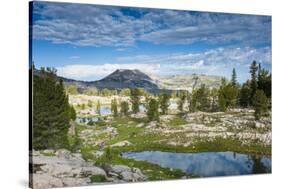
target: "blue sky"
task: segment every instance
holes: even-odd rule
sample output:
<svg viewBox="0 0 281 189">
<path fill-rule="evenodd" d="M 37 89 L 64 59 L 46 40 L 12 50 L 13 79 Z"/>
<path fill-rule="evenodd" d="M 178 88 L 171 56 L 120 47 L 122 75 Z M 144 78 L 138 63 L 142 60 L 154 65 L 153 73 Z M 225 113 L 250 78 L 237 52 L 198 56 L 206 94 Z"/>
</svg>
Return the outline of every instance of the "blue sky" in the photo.
<svg viewBox="0 0 281 189">
<path fill-rule="evenodd" d="M 231 14 L 185 11 L 133 8 L 64 3 L 34 2 L 33 7 L 32 44 L 33 42 L 32 57 L 36 67 L 55 67 L 58 71 L 58 75 L 79 80 L 96 80 L 104 77 L 117 69 L 138 69 L 149 74 L 160 75 L 189 74 L 193 73 L 224 76 L 230 78 L 232 68 L 236 68 L 239 82 L 244 81 L 249 78 L 249 66 L 254 59 L 271 72 L 271 17 L 265 16 Z"/>
</svg>

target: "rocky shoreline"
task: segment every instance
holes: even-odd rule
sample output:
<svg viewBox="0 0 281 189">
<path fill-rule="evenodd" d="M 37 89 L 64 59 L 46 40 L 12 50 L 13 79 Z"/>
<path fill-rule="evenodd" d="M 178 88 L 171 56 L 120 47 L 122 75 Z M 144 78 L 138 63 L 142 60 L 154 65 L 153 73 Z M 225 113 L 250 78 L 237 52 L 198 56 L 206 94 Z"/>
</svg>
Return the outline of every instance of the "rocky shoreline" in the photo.
<svg viewBox="0 0 281 189">
<path fill-rule="evenodd" d="M 147 178 L 140 169 L 123 165 L 113 165 L 109 164 L 102 167 L 98 166 L 93 162 L 88 162 L 83 159 L 80 153 L 71 153 L 70 151 L 63 149 L 58 150 L 54 150 L 32 151 L 32 162 L 33 164 L 32 169 L 31 178 L 33 182 L 33 188 L 38 189 L 42 189 L 54 187 L 77 186 L 82 186 L 95 184 L 102 183 L 111 183 L 136 182 L 143 181 L 147 180 Z"/>
</svg>

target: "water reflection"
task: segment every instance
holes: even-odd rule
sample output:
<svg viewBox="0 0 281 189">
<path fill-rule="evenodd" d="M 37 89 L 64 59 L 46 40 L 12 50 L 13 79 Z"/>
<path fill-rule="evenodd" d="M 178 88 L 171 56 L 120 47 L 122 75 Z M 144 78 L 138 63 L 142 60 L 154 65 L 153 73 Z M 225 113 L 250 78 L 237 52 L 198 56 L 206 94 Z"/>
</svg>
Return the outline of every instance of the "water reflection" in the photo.
<svg viewBox="0 0 281 189">
<path fill-rule="evenodd" d="M 123 157 L 132 158 L 138 160 L 142 160 L 147 161 L 151 163 L 157 164 L 163 167 L 174 168 L 180 169 L 188 173 L 204 177 L 216 176 L 237 175 L 249 174 L 258 173 L 271 173 L 271 158 L 264 156 L 256 156 L 252 155 L 242 154 L 231 152 L 215 152 L 193 153 L 173 153 L 169 152 L 149 151 L 145 151 L 143 152 L 134 152 L 122 153 Z"/>
</svg>

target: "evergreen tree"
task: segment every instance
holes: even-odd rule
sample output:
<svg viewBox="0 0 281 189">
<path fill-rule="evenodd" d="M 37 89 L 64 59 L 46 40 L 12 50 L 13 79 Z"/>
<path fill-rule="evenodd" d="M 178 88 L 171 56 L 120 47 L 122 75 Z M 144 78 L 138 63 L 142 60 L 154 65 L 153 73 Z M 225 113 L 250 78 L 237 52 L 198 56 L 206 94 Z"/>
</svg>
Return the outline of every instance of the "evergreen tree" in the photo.
<svg viewBox="0 0 281 189">
<path fill-rule="evenodd" d="M 85 109 L 86 108 L 85 104 L 81 104 L 81 109 Z"/>
<path fill-rule="evenodd" d="M 210 98 L 210 108 L 212 112 L 214 112 L 219 110 L 218 101 L 218 89 L 216 88 L 212 88 L 214 89 L 211 89 L 209 94 Z"/>
<path fill-rule="evenodd" d="M 251 85 L 249 80 L 243 84 L 240 91 L 239 98 L 239 103 L 242 107 L 247 108 L 250 106 L 251 96 L 252 92 L 251 91 Z"/>
<path fill-rule="evenodd" d="M 96 111 L 98 115 L 101 115 L 101 105 L 99 99 L 97 103 L 97 107 Z"/>
<path fill-rule="evenodd" d="M 257 85 L 257 72 L 258 68 L 256 62 L 257 61 L 253 61 L 253 62 L 250 67 L 251 79 L 251 93 L 252 91 L 251 97 L 253 97 L 256 91 L 258 86 Z"/>
<path fill-rule="evenodd" d="M 134 88 L 130 89 L 130 90 L 132 107 L 132 111 L 133 113 L 137 113 L 139 112 L 140 98 L 141 93 L 140 89 L 136 88 Z"/>
<path fill-rule="evenodd" d="M 149 121 L 159 121 L 159 109 L 158 111 L 159 105 L 156 99 L 152 98 L 149 102 L 147 114 Z"/>
<path fill-rule="evenodd" d="M 128 115 L 129 109 L 129 105 L 127 101 L 122 101 L 121 104 L 121 108 L 120 113 L 124 116 Z"/>
<path fill-rule="evenodd" d="M 160 95 L 159 98 L 159 102 L 162 116 L 163 114 L 164 116 L 167 112 L 169 107 L 169 103 L 170 97 L 168 94 L 164 93 Z"/>
<path fill-rule="evenodd" d="M 68 107 L 70 108 L 69 113 L 70 111 L 70 118 L 73 120 L 77 119 L 76 118 L 76 112 L 73 106 Z"/>
<path fill-rule="evenodd" d="M 88 107 L 92 107 L 93 105 L 92 101 L 90 100 L 88 100 Z"/>
<path fill-rule="evenodd" d="M 111 95 L 112 94 L 110 90 L 106 88 L 102 89 L 100 92 L 101 96 L 105 96 L 106 97 Z"/>
<path fill-rule="evenodd" d="M 238 94 L 239 92 L 237 87 L 232 85 L 231 83 L 227 84 L 222 84 L 219 90 L 219 103 L 220 109 L 221 111 L 225 111 L 230 107 L 235 107 L 237 104 Z"/>
<path fill-rule="evenodd" d="M 129 88 L 124 88 L 126 89 L 122 89 L 120 92 L 120 95 L 123 96 L 130 96 L 131 94 L 131 92 Z"/>
<path fill-rule="evenodd" d="M 253 98 L 253 104 L 255 112 L 254 115 L 255 115 L 255 119 L 258 120 L 263 116 L 267 114 L 268 110 L 268 100 L 265 94 L 262 90 L 257 90 Z"/>
<path fill-rule="evenodd" d="M 219 100 L 219 105 L 220 111 L 226 112 L 225 111 L 227 110 L 226 101 L 224 96 L 223 93 L 219 93 L 219 97 L 218 102 Z"/>
<path fill-rule="evenodd" d="M 210 106 L 209 91 L 203 83 L 199 88 L 193 91 L 192 98 L 192 107 L 193 111 L 198 111 L 196 110 L 203 111 L 208 111 L 210 110 Z"/>
<path fill-rule="evenodd" d="M 111 102 L 111 110 L 112 112 L 114 117 L 117 117 L 118 115 L 118 107 L 117 100 L 114 98 Z"/>
<path fill-rule="evenodd" d="M 181 112 L 183 112 L 184 108 L 184 105 L 186 101 L 186 95 L 185 94 L 181 94 L 178 101 L 177 102 L 178 110 Z"/>
<path fill-rule="evenodd" d="M 237 84 L 237 77 L 235 68 L 234 67 L 232 71 L 231 84 L 234 86 L 238 85 Z"/>
<path fill-rule="evenodd" d="M 76 85 L 70 85 L 65 87 L 67 94 L 70 94 L 75 95 L 79 94 L 78 90 Z"/>
<path fill-rule="evenodd" d="M 38 70 L 36 75 L 34 73 L 35 69 L 34 67 L 33 74 L 33 136 L 32 140 L 33 148 L 37 150 L 50 148 L 54 149 L 63 148 L 67 148 L 69 147 L 67 135 L 70 124 L 70 119 L 75 119 L 76 115 L 74 108 L 69 105 L 68 100 L 68 96 L 66 95 L 62 81 L 57 79 L 56 74 L 56 70 L 50 68 Z"/>
<path fill-rule="evenodd" d="M 271 87 L 272 89 L 271 75 L 268 70 L 263 69 L 259 66 L 258 80 L 257 82 L 258 88 L 259 90 L 263 90 L 265 94 L 268 98 L 271 98 Z"/>
</svg>

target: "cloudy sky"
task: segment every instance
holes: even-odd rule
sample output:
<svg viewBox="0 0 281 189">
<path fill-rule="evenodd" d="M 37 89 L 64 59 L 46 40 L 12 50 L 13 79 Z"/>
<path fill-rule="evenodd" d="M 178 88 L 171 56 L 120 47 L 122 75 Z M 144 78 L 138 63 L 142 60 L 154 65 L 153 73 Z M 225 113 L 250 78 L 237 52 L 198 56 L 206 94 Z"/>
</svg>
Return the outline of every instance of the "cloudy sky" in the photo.
<svg viewBox="0 0 281 189">
<path fill-rule="evenodd" d="M 32 59 L 37 67 L 55 67 L 58 71 L 58 75 L 79 80 L 96 80 L 104 77 L 117 69 L 137 69 L 151 74 L 164 75 L 198 73 L 230 77 L 232 68 L 236 68 L 239 82 L 242 82 L 249 78 L 249 66 L 254 59 L 271 72 L 271 17 L 265 16 L 231 14 L 185 11 L 133 8 L 61 3 L 39 2 L 34 2 L 33 6 L 32 41 Z"/>
</svg>

